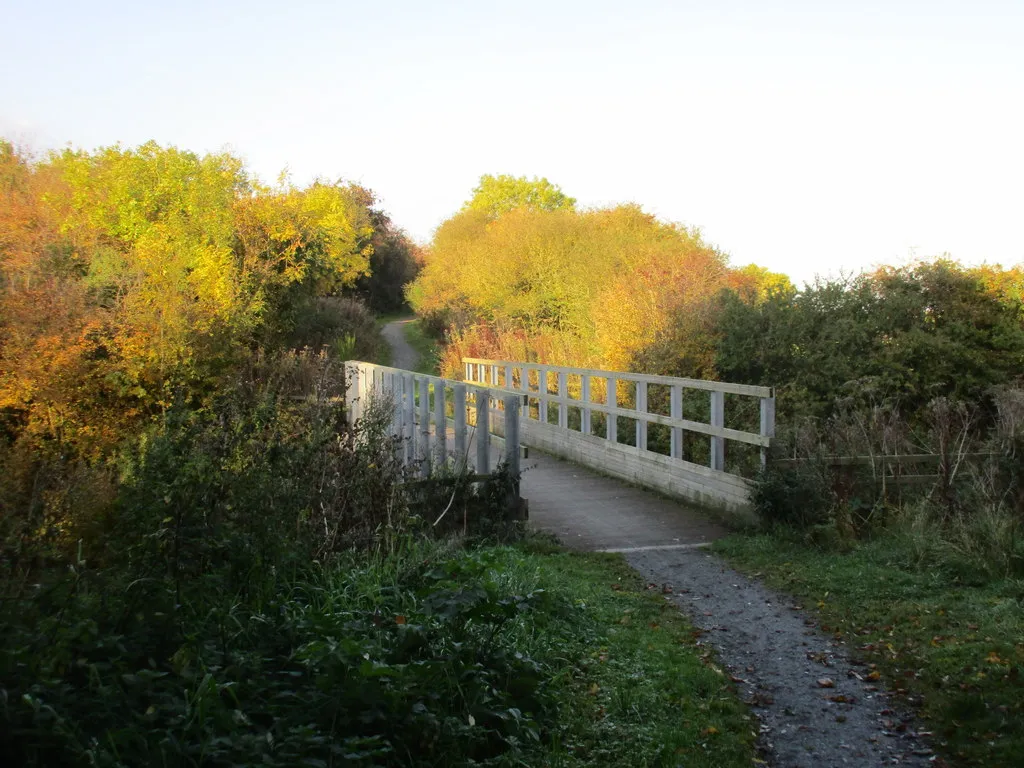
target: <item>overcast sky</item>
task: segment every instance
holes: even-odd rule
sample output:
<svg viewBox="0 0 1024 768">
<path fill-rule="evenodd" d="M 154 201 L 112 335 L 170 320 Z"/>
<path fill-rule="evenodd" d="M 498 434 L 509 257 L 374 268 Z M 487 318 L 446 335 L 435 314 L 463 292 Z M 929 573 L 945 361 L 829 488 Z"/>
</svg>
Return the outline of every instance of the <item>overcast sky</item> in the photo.
<svg viewBox="0 0 1024 768">
<path fill-rule="evenodd" d="M 601 1 L 485 2 L 366 0 L 359 2 L 61 2 L 0 0 L 4 30 L 0 56 L 0 134 L 33 147 L 135 145 L 151 139 L 199 152 L 232 151 L 267 182 L 288 167 L 296 184 L 321 176 L 356 181 L 375 190 L 394 220 L 421 241 L 460 206 L 483 173 L 545 176 L 587 207 L 632 201 L 665 219 L 697 226 L 738 265 L 754 262 L 801 279 L 948 252 L 965 262 L 1024 262 L 1024 1 L 926 2 Z"/>
</svg>

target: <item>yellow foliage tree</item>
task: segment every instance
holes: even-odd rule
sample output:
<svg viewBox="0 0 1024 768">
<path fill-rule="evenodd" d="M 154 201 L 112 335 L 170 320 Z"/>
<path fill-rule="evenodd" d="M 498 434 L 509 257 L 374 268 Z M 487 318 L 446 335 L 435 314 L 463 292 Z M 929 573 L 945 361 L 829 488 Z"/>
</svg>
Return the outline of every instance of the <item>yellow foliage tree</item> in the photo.
<svg viewBox="0 0 1024 768">
<path fill-rule="evenodd" d="M 315 183 L 307 188 L 265 188 L 249 178 L 238 159 L 226 154 L 201 156 L 151 143 L 132 149 L 109 147 L 92 153 L 67 150 L 35 163 L 0 142 L 0 404 L 18 435 L 45 434 L 102 450 L 124 436 L 127 422 L 166 406 L 175 395 L 203 392 L 244 346 L 280 329 L 296 300 L 335 293 L 367 273 L 373 231 L 361 190 L 340 184 Z"/>
<path fill-rule="evenodd" d="M 727 271 L 725 255 L 704 243 L 696 231 L 659 221 L 633 204 L 581 212 L 569 207 L 517 206 L 497 215 L 468 206 L 439 227 L 419 277 L 408 293 L 415 311 L 455 330 L 454 338 L 461 348 L 498 351 L 525 347 L 540 359 L 547 353 L 572 354 L 574 359 L 549 359 L 556 363 L 626 368 L 664 331 L 669 318 L 679 308 L 711 296 L 723 286 Z M 488 326 L 489 332 L 471 331 L 473 324 Z"/>
</svg>

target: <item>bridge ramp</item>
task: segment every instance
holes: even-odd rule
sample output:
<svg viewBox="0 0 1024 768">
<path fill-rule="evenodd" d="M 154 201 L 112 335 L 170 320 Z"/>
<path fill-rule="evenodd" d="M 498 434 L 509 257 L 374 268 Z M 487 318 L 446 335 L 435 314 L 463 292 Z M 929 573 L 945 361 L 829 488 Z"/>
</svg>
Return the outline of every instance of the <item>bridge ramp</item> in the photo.
<svg viewBox="0 0 1024 768">
<path fill-rule="evenodd" d="M 728 530 L 701 511 L 654 493 L 605 476 L 581 466 L 532 450 L 529 458 L 522 462 L 521 494 L 529 501 L 530 525 L 536 529 L 556 535 L 566 546 L 580 550 L 631 551 L 651 548 L 684 549 L 705 544 L 726 534 Z"/>
</svg>

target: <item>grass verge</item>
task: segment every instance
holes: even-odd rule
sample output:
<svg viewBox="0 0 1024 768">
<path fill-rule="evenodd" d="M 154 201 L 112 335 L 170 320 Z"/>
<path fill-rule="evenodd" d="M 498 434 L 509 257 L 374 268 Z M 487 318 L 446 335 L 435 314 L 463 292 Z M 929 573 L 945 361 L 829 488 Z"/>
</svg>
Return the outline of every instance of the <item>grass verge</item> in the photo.
<svg viewBox="0 0 1024 768">
<path fill-rule="evenodd" d="M 715 543 L 714 550 L 736 566 L 776 588 L 799 597 L 819 613 L 822 629 L 844 639 L 906 703 L 917 708 L 930 726 L 935 744 L 952 764 L 967 766 L 1018 765 L 1024 763 L 1024 581 L 1018 579 L 968 580 L 958 570 L 919 564 L 907 543 L 894 536 L 863 543 L 846 552 L 816 550 L 783 535 L 733 535 Z"/>
<path fill-rule="evenodd" d="M 440 348 L 435 339 L 425 333 L 420 320 L 414 319 L 403 326 L 404 333 L 407 341 L 419 355 L 419 361 L 416 368 L 416 372 L 438 376 Z"/>
<path fill-rule="evenodd" d="M 739 701 L 722 672 L 703 651 L 696 649 L 694 628 L 659 592 L 648 591 L 619 555 L 573 553 L 526 544 L 506 552 L 520 567 L 536 573 L 540 584 L 571 597 L 578 620 L 566 625 L 561 637 L 537 635 L 536 640 L 545 643 L 558 642 L 560 649 L 552 647 L 548 656 L 562 659 L 553 679 L 560 687 L 561 716 L 551 738 L 543 764 L 554 766 L 735 766 L 752 764 L 754 735 L 749 712 Z"/>
</svg>

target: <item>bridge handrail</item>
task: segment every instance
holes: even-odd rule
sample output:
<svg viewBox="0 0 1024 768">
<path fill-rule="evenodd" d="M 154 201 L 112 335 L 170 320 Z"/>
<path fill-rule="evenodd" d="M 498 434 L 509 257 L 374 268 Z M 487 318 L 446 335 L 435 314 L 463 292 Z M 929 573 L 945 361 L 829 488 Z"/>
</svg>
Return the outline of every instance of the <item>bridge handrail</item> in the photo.
<svg viewBox="0 0 1024 768">
<path fill-rule="evenodd" d="M 504 377 L 503 388 L 536 400 L 539 406 L 537 422 L 548 424 L 547 406 L 550 402 L 558 406 L 558 427 L 568 431 L 568 408 L 579 408 L 581 416 L 580 433 L 584 436 L 592 435 L 590 414 L 595 411 L 611 416 L 622 416 L 635 420 L 636 450 L 648 453 L 648 424 L 659 424 L 670 428 L 671 441 L 669 457 L 683 461 L 683 433 L 689 431 L 711 437 L 710 468 L 725 473 L 725 441 L 730 440 L 760 447 L 763 465 L 775 431 L 775 406 L 774 389 L 769 387 L 637 373 L 480 358 L 463 358 L 465 380 L 471 384 L 497 387 Z M 760 426 L 759 433 L 725 427 L 724 394 L 756 398 L 760 401 Z M 706 422 L 683 419 L 683 389 L 710 392 L 710 420 Z M 650 384 L 669 387 L 671 416 L 648 411 L 648 388 Z M 636 384 L 635 408 L 622 408 L 616 401 L 617 384 L 620 380 Z M 606 380 L 607 393 L 604 404 L 591 399 L 593 378 Z M 607 419 L 606 437 L 609 443 L 618 443 L 616 419 Z M 568 391 L 568 376 L 580 376 L 580 397 L 571 397 Z M 551 373 L 557 375 L 557 389 L 552 393 L 548 377 Z M 537 389 L 531 387 L 530 374 L 537 371 Z M 533 421 L 528 407 L 525 418 Z M 519 373 L 517 386 L 516 369 Z"/>
<path fill-rule="evenodd" d="M 539 363 L 531 363 L 466 357 L 461 359 L 464 365 L 472 364 L 504 367 L 510 365 L 517 368 L 537 369 L 545 368 L 551 371 L 565 372 L 566 374 L 604 378 L 612 377 L 618 380 L 663 385 L 678 385 L 688 389 L 720 392 L 760 398 L 773 398 L 775 393 L 772 387 L 705 380 L 640 373 L 580 368 Z"/>
<path fill-rule="evenodd" d="M 525 394 L 487 385 L 463 382 L 411 371 L 359 361 L 345 361 L 347 417 L 353 422 L 362 416 L 366 401 L 375 394 L 389 393 L 395 402 L 391 430 L 402 442 L 400 449 L 408 466 L 417 461 L 421 477 L 429 476 L 433 465 L 447 463 L 448 427 L 453 426 L 452 446 L 457 466 L 468 466 L 469 432 L 476 436 L 476 472 L 483 475 L 490 473 L 491 445 L 503 448 L 512 475 L 517 477 L 520 470 L 519 418 Z M 502 413 L 503 436 L 491 433 L 491 413 Z M 467 418 L 470 409 L 475 412 L 475 424 Z M 451 404 L 452 416 L 447 417 L 447 406 Z"/>
</svg>

